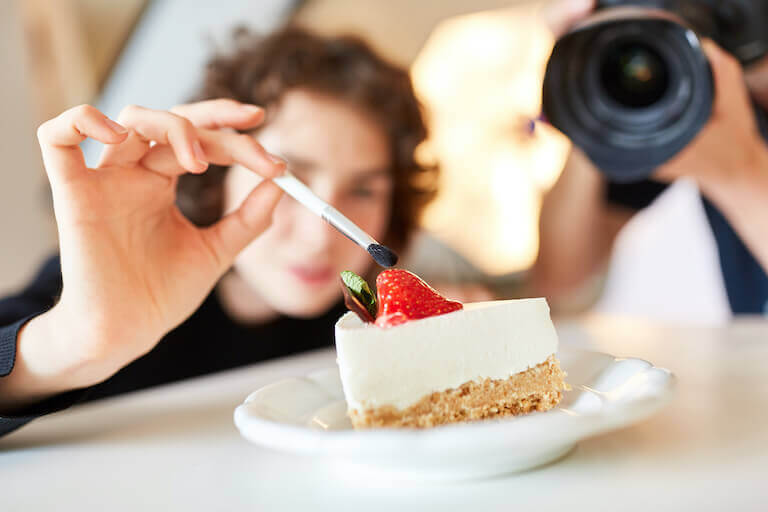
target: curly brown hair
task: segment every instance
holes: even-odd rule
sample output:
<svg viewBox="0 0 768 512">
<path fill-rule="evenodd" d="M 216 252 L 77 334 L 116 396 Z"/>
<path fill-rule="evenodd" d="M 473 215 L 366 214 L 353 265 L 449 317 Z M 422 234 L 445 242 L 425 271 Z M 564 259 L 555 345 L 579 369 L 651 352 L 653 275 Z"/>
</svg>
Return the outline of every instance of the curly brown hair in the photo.
<svg viewBox="0 0 768 512">
<path fill-rule="evenodd" d="M 290 90 L 303 89 L 325 94 L 353 105 L 372 117 L 383 129 L 389 140 L 393 181 L 392 214 L 384 243 L 396 250 L 403 249 L 415 228 L 423 208 L 435 196 L 438 170 L 436 166 L 421 165 L 415 158 L 415 148 L 428 136 L 419 102 L 415 96 L 409 75 L 405 70 L 384 60 L 360 39 L 352 36 L 324 37 L 296 27 L 288 27 L 262 38 L 240 28 L 234 34 L 234 53 L 215 57 L 208 63 L 202 88 L 196 99 L 229 98 L 267 108 L 277 106 L 282 97 Z M 178 186 L 178 204 L 183 213 L 197 225 L 209 225 L 220 219 L 223 213 L 224 196 L 223 187 L 227 167 L 213 166 L 203 175 L 186 175 L 180 178 Z"/>
</svg>

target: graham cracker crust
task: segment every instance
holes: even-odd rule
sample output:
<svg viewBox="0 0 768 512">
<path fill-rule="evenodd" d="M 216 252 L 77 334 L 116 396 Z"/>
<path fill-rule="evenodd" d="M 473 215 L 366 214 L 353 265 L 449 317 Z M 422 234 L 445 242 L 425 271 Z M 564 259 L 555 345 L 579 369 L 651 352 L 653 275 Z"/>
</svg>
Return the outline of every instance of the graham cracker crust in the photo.
<svg viewBox="0 0 768 512">
<path fill-rule="evenodd" d="M 450 423 L 470 421 L 525 414 L 535 411 L 546 411 L 556 406 L 562 398 L 562 391 L 570 389 L 564 380 L 566 374 L 561 369 L 558 360 L 552 355 L 543 363 L 505 379 L 496 380 L 487 378 L 481 381 L 469 381 L 458 387 L 426 396 L 405 410 L 401 410 L 389 405 L 363 411 L 353 410 L 348 412 L 355 429 L 386 427 L 398 427 L 427 428 Z"/>
</svg>

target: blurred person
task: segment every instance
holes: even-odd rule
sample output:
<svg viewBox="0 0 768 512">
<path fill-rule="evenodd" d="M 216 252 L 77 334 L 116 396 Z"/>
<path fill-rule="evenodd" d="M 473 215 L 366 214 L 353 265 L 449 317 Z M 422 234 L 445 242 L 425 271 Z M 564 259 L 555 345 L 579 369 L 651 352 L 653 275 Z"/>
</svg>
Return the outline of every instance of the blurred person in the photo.
<svg viewBox="0 0 768 512">
<path fill-rule="evenodd" d="M 750 96 L 768 110 L 768 57 L 744 70 L 736 59 L 708 39 L 703 44 L 711 65 L 715 81 L 716 95 L 710 120 L 690 145 L 653 173 L 652 180 L 629 184 L 609 183 L 578 147 L 573 149 L 558 181 L 544 199 L 540 223 L 541 249 L 532 274 L 537 291 L 555 299 L 566 297 L 594 280 L 605 268 L 619 232 L 638 211 L 650 205 L 664 190 L 666 185 L 681 178 L 693 179 L 704 199 L 704 207 L 717 244 L 719 259 L 731 311 L 736 314 L 768 313 L 768 150 L 756 122 Z M 555 36 L 559 37 L 575 24 L 588 16 L 595 7 L 595 0 L 554 0 L 547 5 L 544 12 L 546 21 Z"/>
<path fill-rule="evenodd" d="M 262 39 L 240 31 L 233 52 L 209 61 L 198 101 L 166 112 L 128 106 L 115 123 L 91 106 L 78 106 L 41 125 L 38 135 L 52 191 L 61 253 L 50 260 L 24 290 L 0 301 L 0 434 L 6 433 L 39 416 L 82 402 L 312 349 L 333 346 L 333 324 L 344 311 L 338 274 L 344 269 L 365 275 L 375 270 L 369 255 L 278 189 L 268 178 L 281 174 L 288 160 L 294 173 L 321 197 L 396 252 L 406 247 L 423 207 L 433 197 L 437 169 L 417 164 L 413 151 L 427 133 L 407 72 L 384 61 L 360 40 L 346 37 L 321 37 L 290 27 Z M 106 144 L 98 166 L 88 170 L 78 146 L 87 136 Z"/>
</svg>

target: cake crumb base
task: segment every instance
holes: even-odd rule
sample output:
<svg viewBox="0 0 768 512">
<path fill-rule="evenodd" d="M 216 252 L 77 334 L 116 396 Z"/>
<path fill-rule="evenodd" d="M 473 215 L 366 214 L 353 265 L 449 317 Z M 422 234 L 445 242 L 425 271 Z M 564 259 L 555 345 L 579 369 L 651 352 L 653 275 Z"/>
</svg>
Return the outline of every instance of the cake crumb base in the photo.
<svg viewBox="0 0 768 512">
<path fill-rule="evenodd" d="M 505 379 L 485 379 L 481 381 L 469 381 L 456 388 L 430 394 L 406 409 L 400 410 L 392 406 L 384 406 L 363 411 L 352 410 L 348 413 L 353 425 L 357 429 L 387 427 L 427 428 L 450 423 L 473 421 L 525 414 L 536 411 L 546 411 L 556 406 L 562 398 L 562 391 L 570 389 L 564 380 L 566 374 L 562 370 L 557 359 L 552 355 L 543 363 Z"/>
</svg>

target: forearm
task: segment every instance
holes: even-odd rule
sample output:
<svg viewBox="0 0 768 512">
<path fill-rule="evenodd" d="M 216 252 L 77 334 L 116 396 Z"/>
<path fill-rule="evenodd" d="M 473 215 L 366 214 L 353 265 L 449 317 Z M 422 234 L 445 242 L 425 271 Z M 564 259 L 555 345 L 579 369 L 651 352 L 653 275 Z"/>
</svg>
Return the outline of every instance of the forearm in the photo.
<svg viewBox="0 0 768 512">
<path fill-rule="evenodd" d="M 577 288 L 594 274 L 608 259 L 616 235 L 632 214 L 610 207 L 606 203 L 603 179 L 582 154 L 574 153 L 569 159 L 567 166 L 558 182 L 545 198 L 540 219 L 540 250 L 533 272 L 534 283 L 538 293 L 552 297 Z"/>
<path fill-rule="evenodd" d="M 548 295 L 555 293 L 559 289 L 571 287 L 577 284 L 588 273 L 598 255 L 596 248 L 600 244 L 597 239 L 601 237 L 596 227 L 599 210 L 593 198 L 581 196 L 577 194 L 564 194 L 565 190 L 555 188 L 546 197 L 542 206 L 539 228 L 540 237 L 539 252 L 534 269 L 534 276 L 537 286 Z"/>
<path fill-rule="evenodd" d="M 717 206 L 766 272 L 768 273 L 768 148 L 764 148 L 744 167 L 744 172 L 734 173 L 720 173 L 716 176 L 706 176 L 699 179 L 699 185 L 704 195 Z"/>
</svg>

